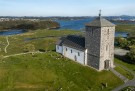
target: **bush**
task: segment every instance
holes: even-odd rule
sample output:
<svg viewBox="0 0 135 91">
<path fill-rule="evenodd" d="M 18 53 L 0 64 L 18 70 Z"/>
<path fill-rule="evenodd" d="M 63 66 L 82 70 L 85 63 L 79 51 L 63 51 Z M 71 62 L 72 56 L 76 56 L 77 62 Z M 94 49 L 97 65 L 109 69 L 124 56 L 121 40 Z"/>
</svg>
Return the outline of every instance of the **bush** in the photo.
<svg viewBox="0 0 135 91">
<path fill-rule="evenodd" d="M 116 40 L 117 43 L 119 47 L 123 48 L 127 48 L 130 43 L 127 39 L 120 37 L 119 36 Z"/>
</svg>

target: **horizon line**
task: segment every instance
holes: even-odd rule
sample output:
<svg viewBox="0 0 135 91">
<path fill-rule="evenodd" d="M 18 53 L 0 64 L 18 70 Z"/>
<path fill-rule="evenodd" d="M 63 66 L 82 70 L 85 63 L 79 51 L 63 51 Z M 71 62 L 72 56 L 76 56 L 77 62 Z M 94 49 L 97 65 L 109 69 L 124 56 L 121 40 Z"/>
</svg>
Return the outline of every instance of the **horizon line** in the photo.
<svg viewBox="0 0 135 91">
<path fill-rule="evenodd" d="M 34 16 L 28 15 L 24 16 L 26 15 L 19 16 L 21 15 L 3 15 L 1 16 L 0 14 L 0 17 L 97 17 L 99 15 L 93 16 L 94 15 L 90 16 L 40 16 L 32 15 Z M 126 16 L 135 17 L 135 15 L 103 15 L 103 17 L 108 17 L 121 16 Z"/>
</svg>

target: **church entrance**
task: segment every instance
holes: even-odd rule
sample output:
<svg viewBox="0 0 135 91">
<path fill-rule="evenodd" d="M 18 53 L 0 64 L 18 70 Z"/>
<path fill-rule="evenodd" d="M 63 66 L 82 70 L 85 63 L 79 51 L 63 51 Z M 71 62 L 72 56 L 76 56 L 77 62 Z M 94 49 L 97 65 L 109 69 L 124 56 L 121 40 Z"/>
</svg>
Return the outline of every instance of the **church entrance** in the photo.
<svg viewBox="0 0 135 91">
<path fill-rule="evenodd" d="M 107 59 L 104 63 L 104 67 L 105 69 L 109 69 L 110 67 L 110 61 L 108 60 Z"/>
</svg>

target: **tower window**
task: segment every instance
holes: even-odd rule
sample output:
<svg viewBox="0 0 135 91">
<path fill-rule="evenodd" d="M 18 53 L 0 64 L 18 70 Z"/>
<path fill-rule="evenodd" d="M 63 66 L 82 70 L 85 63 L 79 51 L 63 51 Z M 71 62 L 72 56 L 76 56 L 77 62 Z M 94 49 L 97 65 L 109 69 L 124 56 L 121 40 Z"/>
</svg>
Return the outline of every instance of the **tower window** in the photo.
<svg viewBox="0 0 135 91">
<path fill-rule="evenodd" d="M 107 33 L 109 36 L 109 30 L 108 28 Z"/>
<path fill-rule="evenodd" d="M 67 47 L 66 50 L 67 52 Z"/>
</svg>

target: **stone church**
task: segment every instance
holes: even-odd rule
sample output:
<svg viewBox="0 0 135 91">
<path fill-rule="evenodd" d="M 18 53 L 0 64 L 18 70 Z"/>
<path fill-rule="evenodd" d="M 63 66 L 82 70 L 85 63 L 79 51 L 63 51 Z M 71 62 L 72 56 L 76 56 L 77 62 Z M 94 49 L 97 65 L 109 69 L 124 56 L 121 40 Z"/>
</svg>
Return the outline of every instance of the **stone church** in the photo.
<svg viewBox="0 0 135 91">
<path fill-rule="evenodd" d="M 68 58 L 73 60 L 84 65 L 87 65 L 100 71 L 102 70 L 106 70 L 114 67 L 114 61 L 113 63 L 114 57 L 114 43 L 115 29 L 115 25 L 101 16 L 101 12 L 97 18 L 96 18 L 91 22 L 87 24 L 86 23 L 85 30 L 85 37 L 80 36 L 76 35 L 69 35 L 65 37 L 60 38 L 56 45 L 56 52 L 57 52 Z"/>
</svg>

